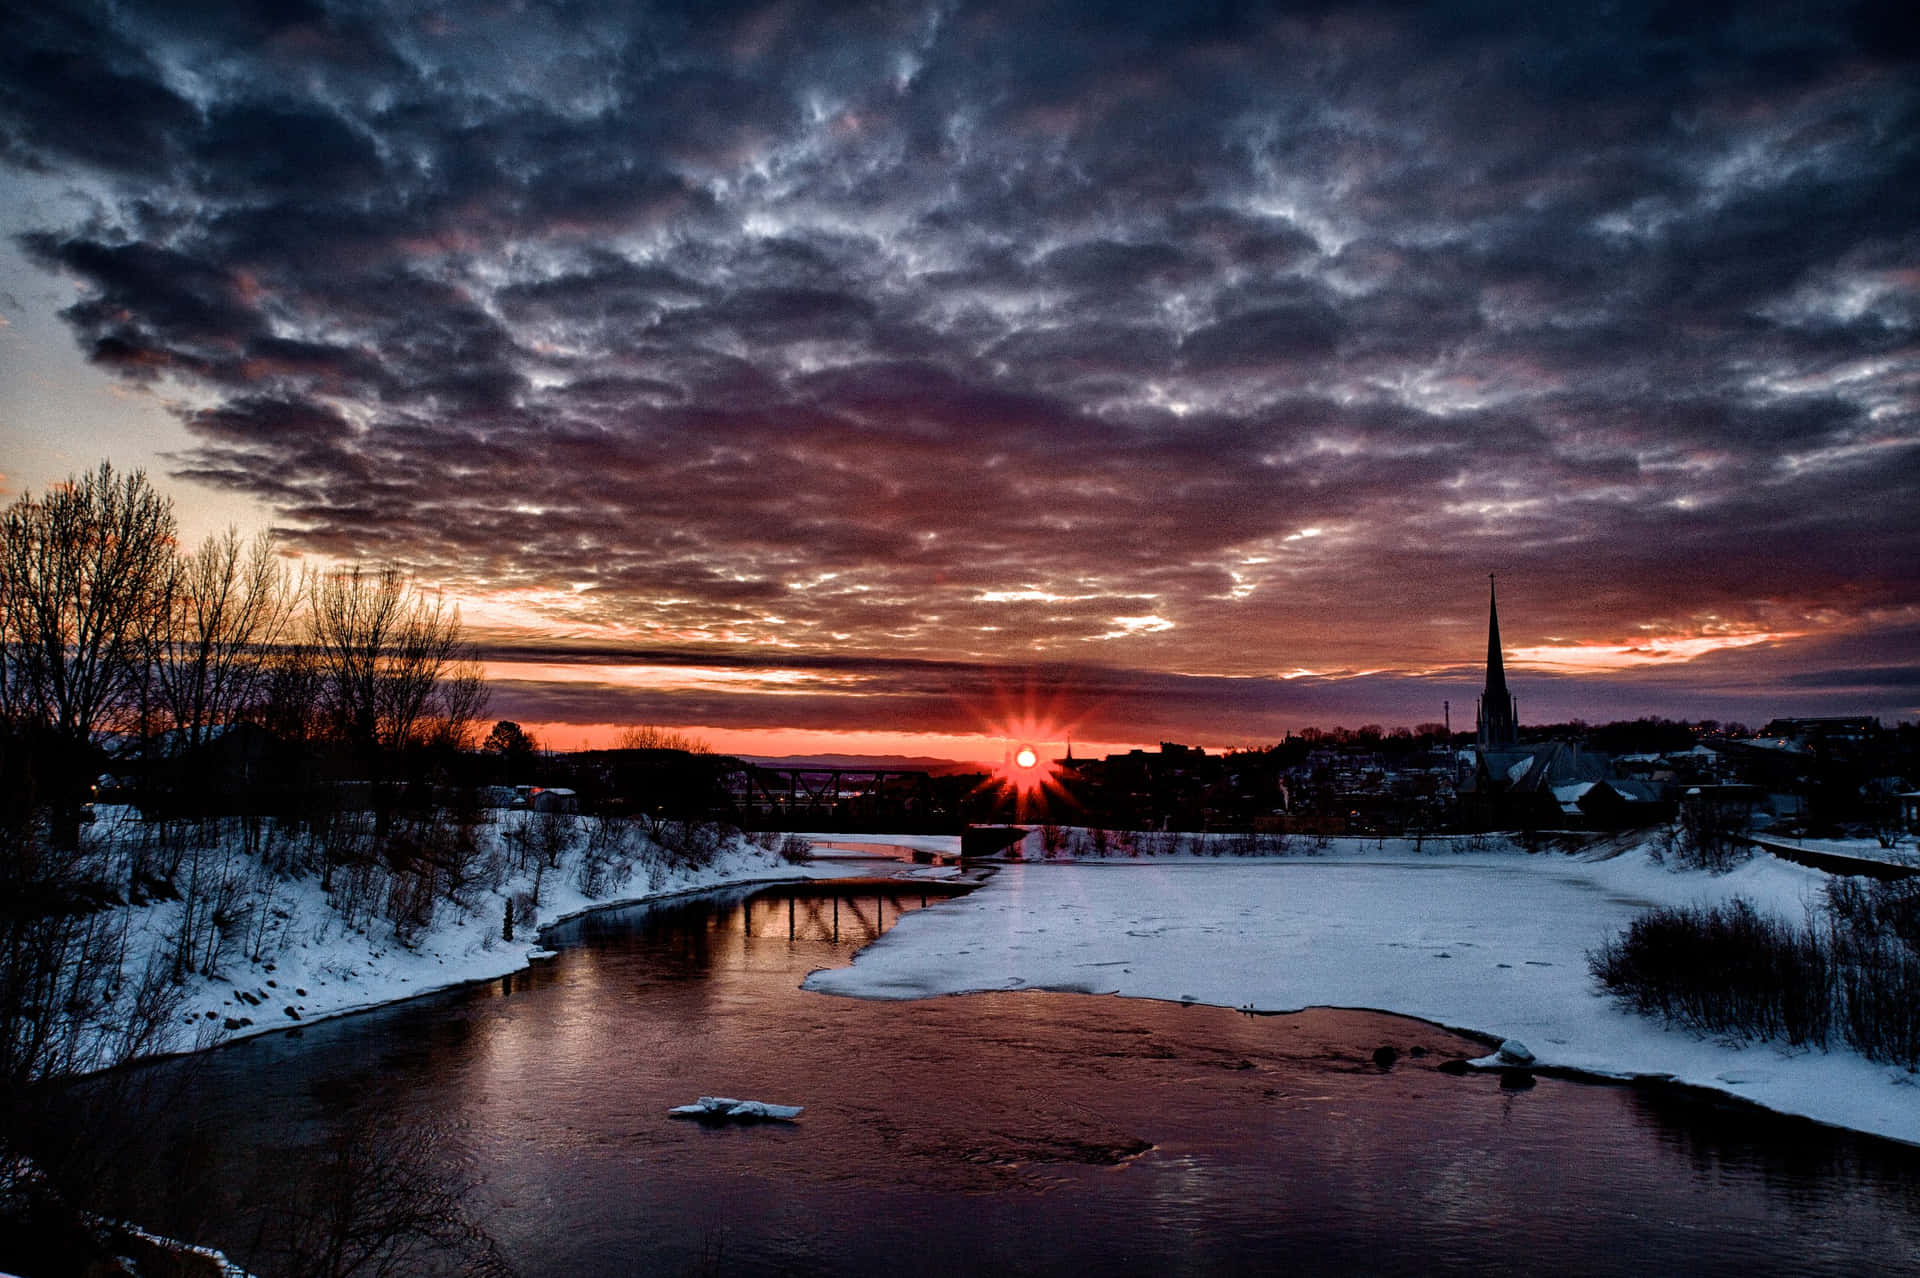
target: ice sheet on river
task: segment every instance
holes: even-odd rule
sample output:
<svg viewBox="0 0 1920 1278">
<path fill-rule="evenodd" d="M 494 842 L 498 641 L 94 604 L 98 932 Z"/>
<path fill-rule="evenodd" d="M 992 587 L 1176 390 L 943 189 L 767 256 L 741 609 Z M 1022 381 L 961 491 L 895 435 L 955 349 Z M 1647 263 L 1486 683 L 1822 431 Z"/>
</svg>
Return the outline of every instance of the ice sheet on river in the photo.
<svg viewBox="0 0 1920 1278">
<path fill-rule="evenodd" d="M 1215 858 L 1011 864 L 975 893 L 908 916 L 845 968 L 814 972 L 805 984 L 813 990 L 877 999 L 1021 989 L 1108 993 L 1271 1012 L 1330 1006 L 1384 1010 L 1528 1045 L 1542 1068 L 1562 1067 L 1606 1076 L 1672 1079 L 1844 1127 L 1920 1144 L 1920 1078 L 1852 1054 L 1712 1039 L 1627 1012 L 1597 988 L 1586 955 L 1651 906 L 1723 900 L 1738 895 L 1796 922 L 1823 891 L 1827 875 L 1764 856 L 1723 875 L 1669 872 L 1638 849 L 1607 861 L 1511 851 L 1415 851 L 1408 844 L 1339 841 L 1323 855 L 1225 861 Z"/>
</svg>

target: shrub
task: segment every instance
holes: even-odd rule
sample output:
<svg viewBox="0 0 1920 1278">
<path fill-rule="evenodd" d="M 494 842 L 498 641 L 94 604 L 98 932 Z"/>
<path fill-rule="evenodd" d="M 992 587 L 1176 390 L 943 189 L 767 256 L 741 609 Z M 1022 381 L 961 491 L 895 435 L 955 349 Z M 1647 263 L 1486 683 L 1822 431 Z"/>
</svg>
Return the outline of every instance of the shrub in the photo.
<svg viewBox="0 0 1920 1278">
<path fill-rule="evenodd" d="M 1827 890 L 1828 907 L 1836 926 L 1852 937 L 1892 937 L 1910 949 L 1920 953 L 1920 878 L 1881 882 L 1851 877 L 1835 878 Z"/>
<path fill-rule="evenodd" d="M 1615 995 L 1642 1013 L 1654 1013 L 1708 1031 L 1752 1038 L 1785 1038 L 1793 1044 L 1827 1045 L 1832 1009 L 1831 957 L 1816 935 L 1760 913 L 1748 902 L 1738 898 L 1725 904 L 1655 909 L 1634 920 L 1624 934 L 1589 955 L 1590 971 Z"/>
<path fill-rule="evenodd" d="M 1920 879 L 1878 882 L 1840 877 L 1828 887 L 1830 938 L 1840 973 L 1838 996 L 1845 1034 L 1868 1058 L 1905 1064 L 1909 1069 L 1920 1068 Z"/>
<path fill-rule="evenodd" d="M 1588 954 L 1591 974 L 1623 1003 L 1637 1011 L 1710 1032 L 1824 1047 L 1836 1036 L 1870 1059 L 1920 1069 L 1920 946 L 1914 942 L 1920 915 L 1920 882 L 1870 883 L 1841 878 L 1831 885 L 1824 914 L 1802 927 L 1762 914 L 1741 898 L 1719 905 L 1655 909 L 1634 920 L 1624 933 Z"/>
<path fill-rule="evenodd" d="M 1702 869 L 1717 873 L 1729 871 L 1752 857 L 1753 849 L 1739 835 L 1740 823 L 1729 813 L 1713 805 L 1704 803 L 1685 807 L 1678 818 L 1678 828 L 1669 840 L 1669 854 L 1676 865 L 1684 869 Z"/>
<path fill-rule="evenodd" d="M 1854 949 L 1840 972 L 1838 991 L 1844 1036 L 1868 1058 L 1905 1065 L 1910 1070 L 1920 1069 L 1920 957 L 1908 946 L 1883 937 L 1876 945 Z"/>
<path fill-rule="evenodd" d="M 633 869 L 639 832 L 625 815 L 609 813 L 588 824 L 585 841 L 577 871 L 576 882 L 583 895 L 594 898 L 626 879 Z"/>
<path fill-rule="evenodd" d="M 1256 836 L 1257 854 L 1267 856 L 1285 855 L 1289 851 L 1290 843 L 1288 835 L 1282 831 L 1260 833 Z"/>
<path fill-rule="evenodd" d="M 711 864 L 722 849 L 728 832 L 716 822 L 693 819 L 664 821 L 656 838 L 669 854 L 670 860 L 687 868 L 698 869 Z"/>
</svg>

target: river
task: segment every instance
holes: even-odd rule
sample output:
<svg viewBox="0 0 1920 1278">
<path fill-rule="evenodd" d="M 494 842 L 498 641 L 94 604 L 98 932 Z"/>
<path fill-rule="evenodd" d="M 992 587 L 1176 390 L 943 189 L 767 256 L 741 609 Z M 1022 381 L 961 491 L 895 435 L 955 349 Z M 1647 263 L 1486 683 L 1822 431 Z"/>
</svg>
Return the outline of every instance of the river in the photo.
<svg viewBox="0 0 1920 1278">
<path fill-rule="evenodd" d="M 457 1210 L 473 1231 L 436 1242 L 395 1273 L 492 1255 L 528 1278 L 645 1273 L 858 1274 L 1635 1273 L 1669 1266 L 1703 1274 L 1912 1272 L 1920 1249 L 1920 1151 L 1673 1093 L 1545 1078 L 1526 1091 L 1437 1068 L 1485 1047 L 1420 1022 L 1360 1011 L 1253 1017 L 1215 1008 L 1049 993 L 995 994 L 880 1004 L 801 991 L 808 971 L 841 963 L 904 914 L 940 903 L 914 886 L 865 885 L 735 892 L 587 915 L 547 934 L 558 956 L 509 978 L 237 1045 L 148 1072 L 181 1087 L 162 1120 L 142 1119 L 148 1152 L 126 1162 L 123 1206 L 149 1224 L 198 1238 L 269 1274 L 330 1229 L 320 1199 L 370 1218 L 392 1207 L 342 1190 L 375 1182 L 406 1206 Z M 797 1123 L 715 1128 L 667 1117 L 667 1109 L 708 1093 L 806 1106 Z"/>
</svg>

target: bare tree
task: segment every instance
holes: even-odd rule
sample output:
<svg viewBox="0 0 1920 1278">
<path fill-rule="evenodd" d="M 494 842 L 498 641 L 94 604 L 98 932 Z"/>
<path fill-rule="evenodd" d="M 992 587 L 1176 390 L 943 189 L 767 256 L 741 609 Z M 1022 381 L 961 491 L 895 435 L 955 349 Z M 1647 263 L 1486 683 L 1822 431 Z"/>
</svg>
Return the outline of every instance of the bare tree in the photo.
<svg viewBox="0 0 1920 1278">
<path fill-rule="evenodd" d="M 142 471 L 121 475 L 105 462 L 97 470 L 49 491 L 43 499 L 25 495 L 0 515 L 0 657 L 1 701 L 21 720 L 48 734 L 54 767 L 50 770 L 53 838 L 64 847 L 76 844 L 94 736 L 133 699 L 144 673 L 148 646 L 158 627 L 176 539 L 171 503 L 154 492 Z"/>
<path fill-rule="evenodd" d="M 322 709 L 334 734 L 366 762 L 411 743 L 445 672 L 461 651 L 459 614 L 437 598 L 429 600 L 416 592 L 396 567 L 370 572 L 358 566 L 350 570 L 314 579 L 308 589 L 310 643 L 318 666 Z"/>
<path fill-rule="evenodd" d="M 622 731 L 617 740 L 617 748 L 629 750 L 653 749 L 658 750 L 675 750 L 698 754 L 710 753 L 711 747 L 706 741 L 690 734 L 652 725 L 631 725 Z"/>
<path fill-rule="evenodd" d="M 282 643 L 266 653 L 260 676 L 261 683 L 253 713 L 262 726 L 284 741 L 305 744 L 321 733 L 318 718 L 321 695 L 321 672 L 315 649 L 308 643 Z"/>
<path fill-rule="evenodd" d="M 490 699 L 483 668 L 469 650 L 460 655 L 448 669 L 433 699 L 431 718 L 427 728 L 427 743 L 436 749 L 448 752 L 466 752 L 474 749 L 479 738 L 479 723 Z"/>
<path fill-rule="evenodd" d="M 284 635 L 299 600 L 285 567 L 276 561 L 271 533 L 262 533 L 244 544 L 234 528 L 222 536 L 207 538 L 195 553 L 176 559 L 166 587 L 168 618 L 158 644 L 155 679 L 161 705 L 186 752 L 204 745 L 211 730 L 234 721 L 258 699 L 269 654 Z"/>
</svg>

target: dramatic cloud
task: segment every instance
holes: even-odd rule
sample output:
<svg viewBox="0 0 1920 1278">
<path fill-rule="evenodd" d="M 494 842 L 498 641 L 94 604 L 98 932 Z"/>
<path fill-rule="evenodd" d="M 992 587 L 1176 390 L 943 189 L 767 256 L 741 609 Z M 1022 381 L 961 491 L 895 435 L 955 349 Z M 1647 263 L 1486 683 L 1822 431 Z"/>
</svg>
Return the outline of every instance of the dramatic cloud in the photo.
<svg viewBox="0 0 1920 1278">
<path fill-rule="evenodd" d="M 26 253 L 79 288 L 63 316 L 94 362 L 168 394 L 196 442 L 175 473 L 267 502 L 294 548 L 399 561 L 497 620 L 677 663 L 851 661 L 885 689 L 827 685 L 796 696 L 535 683 L 553 719 L 744 723 L 753 704 L 789 723 L 902 728 L 950 723 L 970 681 L 1033 666 L 1101 711 L 1109 735 L 1259 738 L 1333 718 L 1433 719 L 1444 696 L 1469 716 L 1489 570 L 1502 573 L 1508 638 L 1563 714 L 1920 708 L 1920 40 L 1911 6 L 918 4 L 452 5 L 350 0 L 235 7 L 134 3 L 41 6 L 0 28 L 0 159 L 86 192 L 85 220 L 19 229 Z"/>
</svg>

